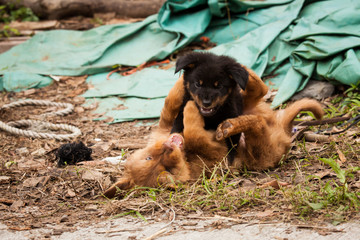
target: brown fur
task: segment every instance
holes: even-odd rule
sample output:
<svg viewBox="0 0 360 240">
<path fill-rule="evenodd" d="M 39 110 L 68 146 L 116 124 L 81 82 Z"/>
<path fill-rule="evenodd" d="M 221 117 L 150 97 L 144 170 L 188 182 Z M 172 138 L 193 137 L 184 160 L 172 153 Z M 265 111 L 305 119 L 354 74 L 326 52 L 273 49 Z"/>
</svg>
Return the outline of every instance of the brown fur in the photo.
<svg viewBox="0 0 360 240">
<path fill-rule="evenodd" d="M 104 196 L 110 198 L 115 196 L 118 189 L 130 189 L 137 185 L 141 186 L 156 187 L 165 179 L 169 176 L 166 172 L 160 161 L 162 148 L 168 137 L 174 121 L 179 111 L 182 101 L 185 89 L 184 90 L 183 76 L 181 76 L 170 91 L 165 100 L 164 106 L 161 112 L 159 124 L 159 127 L 151 134 L 150 139 L 147 145 L 144 149 L 137 150 L 126 162 L 125 167 L 124 176 L 104 192 Z M 158 164 L 149 164 L 150 162 L 145 159 L 152 153 L 157 160 Z M 177 159 L 181 160 L 183 153 L 180 151 L 174 151 L 173 156 L 178 153 Z M 158 177 L 160 173 L 164 173 L 160 179 Z M 165 150 L 162 154 L 165 155 Z M 168 156 L 164 156 L 164 158 Z"/>
<path fill-rule="evenodd" d="M 204 119 L 206 130 L 216 130 L 220 123 L 229 118 L 234 118 L 242 114 L 243 110 L 243 103 L 241 89 L 245 89 L 249 78 L 249 74 L 247 70 L 233 58 L 223 55 L 219 56 L 208 52 L 192 52 L 176 59 L 175 73 L 179 71 L 183 70 L 185 91 L 183 98 L 183 102 L 178 115 L 175 119 L 171 133 L 182 133 L 184 128 L 183 121 L 183 111 L 187 102 L 191 100 L 195 101 L 196 105 Z M 233 161 L 236 154 L 233 144 L 239 141 L 241 134 L 235 134 L 225 140 L 229 151 L 227 158 L 230 165 Z"/>
<path fill-rule="evenodd" d="M 160 129 L 152 134 L 151 139 L 156 141 L 152 141 L 143 149 L 137 150 L 127 161 L 125 165 L 125 175 L 104 193 L 107 198 L 115 197 L 117 189 L 122 189 L 124 190 L 132 188 L 136 185 L 150 187 L 157 187 L 164 184 L 169 185 L 179 182 L 185 182 L 192 179 L 197 179 L 204 168 L 210 170 L 218 161 L 226 155 L 227 148 L 224 142 L 219 142 L 215 140 L 214 131 L 206 131 L 204 128 L 204 121 L 198 109 L 193 101 L 189 101 L 184 110 L 184 138 L 187 139 L 184 148 L 180 148 L 170 143 L 169 130 Z M 163 110 L 164 115 L 170 112 Z M 176 133 L 172 135 L 180 135 Z"/>
<path fill-rule="evenodd" d="M 228 119 L 219 125 L 215 133 L 204 129 L 204 120 L 194 102 L 190 100 L 184 108 L 184 147 L 179 147 L 171 143 L 169 135 L 172 124 L 180 107 L 183 91 L 182 76 L 177 82 L 167 97 L 162 111 L 158 130 L 154 132 L 149 143 L 146 148 L 137 151 L 127 160 L 124 176 L 103 194 L 108 197 L 113 197 L 116 193 L 116 189 L 130 189 L 136 185 L 154 187 L 164 184 L 171 184 L 178 181 L 183 182 L 192 179 L 197 179 L 205 169 L 211 172 L 214 166 L 225 157 L 228 151 L 224 139 L 234 134 L 243 133 L 232 168 L 240 168 L 245 167 L 255 170 L 263 170 L 276 166 L 281 159 L 285 158 L 291 144 L 291 135 L 292 121 L 301 110 L 312 111 L 317 118 L 321 118 L 323 114 L 322 108 L 317 101 L 306 99 L 295 102 L 284 110 L 274 111 L 262 100 L 267 91 L 267 87 L 255 73 L 248 69 L 249 73 L 249 80 L 246 90 L 242 93 L 244 97 L 244 115 L 232 119 Z M 149 156 L 152 160 L 146 160 Z"/>
<path fill-rule="evenodd" d="M 275 167 L 281 159 L 285 158 L 291 144 L 291 137 L 292 121 L 300 111 L 311 111 L 319 120 L 323 115 L 323 111 L 320 104 L 317 101 L 308 99 L 302 99 L 292 104 L 284 110 L 274 111 L 266 104 L 261 102 L 252 109 L 248 109 L 243 115 L 233 119 L 229 119 L 220 124 L 216 132 L 216 139 L 221 140 L 233 134 L 243 132 L 243 138 L 237 149 L 238 153 L 236 158 L 232 167 L 238 168 L 245 166 L 249 169 L 256 170 L 262 170 Z"/>
<path fill-rule="evenodd" d="M 168 95 L 165 99 L 164 107 L 163 108 L 160 117 L 159 125 L 159 129 L 166 130 L 171 129 L 174 121 L 177 115 L 182 104 L 182 103 L 184 92 L 185 94 L 183 74 L 177 81 L 174 86 L 170 91 Z"/>
</svg>

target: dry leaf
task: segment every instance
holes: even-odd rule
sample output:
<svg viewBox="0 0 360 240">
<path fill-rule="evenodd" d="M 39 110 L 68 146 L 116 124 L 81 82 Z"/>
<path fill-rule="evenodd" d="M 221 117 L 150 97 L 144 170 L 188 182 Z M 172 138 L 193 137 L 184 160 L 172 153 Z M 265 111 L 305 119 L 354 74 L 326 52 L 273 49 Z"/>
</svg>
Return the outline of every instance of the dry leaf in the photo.
<svg viewBox="0 0 360 240">
<path fill-rule="evenodd" d="M 18 200 L 14 201 L 10 207 L 11 210 L 14 211 L 18 211 L 21 207 L 25 206 L 25 203 L 21 200 Z"/>
<path fill-rule="evenodd" d="M 270 216 L 274 215 L 274 214 L 273 210 L 265 210 L 265 211 L 257 213 L 256 216 L 261 218 Z"/>
<path fill-rule="evenodd" d="M 96 160 L 94 161 L 86 161 L 78 162 L 77 165 L 92 166 L 105 165 L 106 163 L 104 161 L 100 160 Z"/>
<path fill-rule="evenodd" d="M 358 182 L 355 182 L 352 186 L 357 188 L 360 189 L 360 181 L 356 181 Z"/>
<path fill-rule="evenodd" d="M 36 90 L 32 88 L 32 89 L 25 90 L 23 93 L 25 97 L 26 96 L 31 95 L 35 93 L 36 91 Z"/>
<path fill-rule="evenodd" d="M 81 94 L 87 90 L 84 88 L 78 88 L 71 93 L 66 96 L 70 97 L 74 97 Z"/>
<path fill-rule="evenodd" d="M 72 189 L 68 189 L 66 196 L 67 197 L 68 197 L 72 198 L 76 196 L 76 194 Z"/>
<path fill-rule="evenodd" d="M 40 159 L 36 161 L 32 160 L 19 161 L 18 164 L 19 171 L 20 170 L 38 170 L 47 166 L 45 166 L 45 161 L 44 159 Z"/>
<path fill-rule="evenodd" d="M 83 113 L 85 111 L 83 107 L 75 107 L 75 112 L 79 114 Z"/>
<path fill-rule="evenodd" d="M 100 181 L 104 178 L 104 174 L 101 172 L 94 170 L 85 170 L 82 175 L 82 179 L 85 180 L 93 180 Z"/>
<path fill-rule="evenodd" d="M 114 143 L 110 142 L 100 142 L 96 143 L 92 148 L 94 149 L 94 152 L 105 152 L 110 150 L 114 147 Z"/>
<path fill-rule="evenodd" d="M 37 187 L 45 186 L 48 181 L 51 178 L 48 176 L 43 176 L 41 177 L 29 178 L 24 181 L 23 184 L 24 187 L 35 187 L 39 186 Z"/>
<path fill-rule="evenodd" d="M 281 186 L 285 186 L 289 185 L 289 183 L 281 182 L 276 181 L 278 180 L 274 180 L 269 182 L 268 182 L 260 186 L 260 188 L 274 187 L 272 188 L 276 189 L 280 189 Z"/>
<path fill-rule="evenodd" d="M 321 179 L 327 176 L 331 176 L 334 175 L 332 171 L 330 170 L 324 170 L 326 171 L 322 171 L 315 174 L 313 174 Z"/>
<path fill-rule="evenodd" d="M 337 145 L 335 145 L 336 150 L 338 154 L 340 161 L 337 161 L 340 166 L 347 161 L 346 157 L 345 156 L 341 150 L 339 149 Z"/>
<path fill-rule="evenodd" d="M 39 148 L 41 149 L 38 149 L 32 152 L 31 153 L 32 156 L 37 157 L 43 156 L 45 155 L 47 151 L 43 148 Z"/>
<path fill-rule="evenodd" d="M 10 182 L 11 177 L 7 176 L 0 176 L 0 184 L 6 183 Z"/>
</svg>

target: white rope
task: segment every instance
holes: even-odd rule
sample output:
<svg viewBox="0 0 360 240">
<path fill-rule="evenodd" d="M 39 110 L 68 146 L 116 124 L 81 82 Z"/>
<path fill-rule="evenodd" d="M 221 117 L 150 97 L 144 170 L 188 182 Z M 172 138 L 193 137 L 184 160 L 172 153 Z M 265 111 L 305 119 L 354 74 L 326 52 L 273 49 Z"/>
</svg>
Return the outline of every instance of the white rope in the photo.
<svg viewBox="0 0 360 240">
<path fill-rule="evenodd" d="M 0 120 L 0 129 L 1 129 L 15 135 L 20 135 L 35 138 L 40 138 L 62 140 L 69 140 L 78 136 L 81 134 L 81 130 L 76 127 L 65 124 L 54 124 L 47 122 L 35 120 L 21 120 L 5 123 Z M 8 110 L 11 108 L 30 105 L 51 106 L 66 108 L 55 112 L 42 114 L 41 116 L 64 116 L 72 112 L 74 109 L 73 105 L 68 103 L 58 103 L 49 101 L 41 100 L 21 100 L 16 102 L 15 102 L 1 106 L 0 110 Z M 32 126 L 41 127 L 42 129 L 51 130 L 64 130 L 73 133 L 69 134 L 57 134 L 41 132 L 19 129 L 19 127 L 26 127 L 30 128 Z"/>
<path fill-rule="evenodd" d="M 0 109 L 2 109 L 7 110 L 11 108 L 25 106 L 29 105 L 36 106 L 34 105 L 47 106 L 53 106 L 57 107 L 66 108 L 57 112 L 45 113 L 40 116 L 64 116 L 72 112 L 74 109 L 73 105 L 69 103 L 61 103 L 53 102 L 45 100 L 35 100 L 30 99 L 26 100 L 20 100 L 9 104 L 3 105 Z"/>
</svg>

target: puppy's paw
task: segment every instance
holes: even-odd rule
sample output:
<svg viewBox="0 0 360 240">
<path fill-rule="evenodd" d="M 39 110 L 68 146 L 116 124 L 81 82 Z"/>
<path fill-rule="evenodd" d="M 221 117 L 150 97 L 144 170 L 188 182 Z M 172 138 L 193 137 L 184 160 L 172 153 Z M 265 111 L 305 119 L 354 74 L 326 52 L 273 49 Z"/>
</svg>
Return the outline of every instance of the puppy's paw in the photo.
<svg viewBox="0 0 360 240">
<path fill-rule="evenodd" d="M 176 148 L 180 148 L 178 149 L 183 150 L 184 148 L 184 139 L 181 134 L 175 133 L 173 134 L 171 134 L 169 138 L 163 143 L 163 147 L 165 150 L 169 150 L 172 151 Z"/>
<path fill-rule="evenodd" d="M 233 131 L 234 127 L 230 120 L 226 120 L 219 124 L 217 129 L 216 132 L 216 139 L 219 141 L 224 139 L 230 136 L 230 133 Z"/>
</svg>

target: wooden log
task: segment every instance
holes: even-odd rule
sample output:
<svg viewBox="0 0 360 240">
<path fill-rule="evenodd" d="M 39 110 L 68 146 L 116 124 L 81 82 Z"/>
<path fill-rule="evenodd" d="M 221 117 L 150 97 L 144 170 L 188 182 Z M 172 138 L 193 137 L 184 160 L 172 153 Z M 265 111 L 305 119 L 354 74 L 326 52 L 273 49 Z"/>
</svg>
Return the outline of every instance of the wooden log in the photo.
<svg viewBox="0 0 360 240">
<path fill-rule="evenodd" d="M 60 19 L 73 16 L 84 16 L 91 17 L 98 13 L 107 13 L 114 12 L 117 18 L 144 18 L 152 14 L 156 14 L 165 1 L 166 0 L 19 0 L 0 0 L 0 4 L 8 4 L 6 3 L 20 4 L 31 9 L 38 16 L 43 19 Z"/>
</svg>

